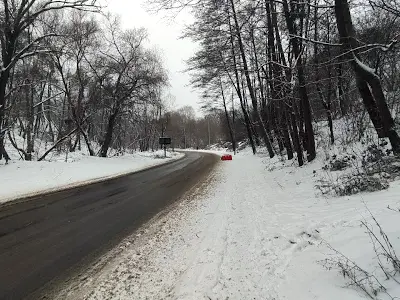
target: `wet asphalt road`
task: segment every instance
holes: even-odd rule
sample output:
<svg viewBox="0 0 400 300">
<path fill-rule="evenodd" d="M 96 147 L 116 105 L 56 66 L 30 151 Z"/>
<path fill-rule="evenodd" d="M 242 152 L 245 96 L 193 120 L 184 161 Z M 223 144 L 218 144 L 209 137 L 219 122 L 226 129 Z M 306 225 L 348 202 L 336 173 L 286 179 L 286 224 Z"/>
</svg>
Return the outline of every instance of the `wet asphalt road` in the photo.
<svg viewBox="0 0 400 300">
<path fill-rule="evenodd" d="M 137 229 L 141 225 L 174 201 L 198 182 L 212 169 L 218 158 L 212 154 L 187 153 L 185 158 L 165 165 L 105 182 L 23 200 L 0 206 L 0 299 L 20 299 L 33 297 L 52 283 L 60 280 L 74 269 L 80 267 L 117 244 L 120 240 Z"/>
</svg>

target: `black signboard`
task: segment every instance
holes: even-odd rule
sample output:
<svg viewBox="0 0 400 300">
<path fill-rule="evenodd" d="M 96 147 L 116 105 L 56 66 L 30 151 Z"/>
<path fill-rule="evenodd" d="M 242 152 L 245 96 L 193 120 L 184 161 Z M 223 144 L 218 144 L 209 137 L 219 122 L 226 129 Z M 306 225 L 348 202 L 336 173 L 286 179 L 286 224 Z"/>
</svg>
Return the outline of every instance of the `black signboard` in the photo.
<svg viewBox="0 0 400 300">
<path fill-rule="evenodd" d="M 169 137 L 160 137 L 159 140 L 159 144 L 162 145 L 170 145 L 171 143 L 171 138 Z"/>
</svg>

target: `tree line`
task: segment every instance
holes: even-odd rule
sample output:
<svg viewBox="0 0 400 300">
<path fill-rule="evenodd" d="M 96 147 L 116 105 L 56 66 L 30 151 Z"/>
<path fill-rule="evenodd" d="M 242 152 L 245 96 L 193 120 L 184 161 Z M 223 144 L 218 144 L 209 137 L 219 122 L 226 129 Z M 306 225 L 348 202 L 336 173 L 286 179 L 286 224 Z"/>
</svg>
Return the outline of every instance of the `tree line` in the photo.
<svg viewBox="0 0 400 300">
<path fill-rule="evenodd" d="M 321 0 L 258 0 L 203 0 L 199 1 L 151 0 L 153 9 L 181 10 L 188 7 L 196 19 L 185 31 L 185 37 L 192 38 L 200 48 L 188 62 L 188 69 L 192 74 L 192 84 L 203 91 L 205 107 L 214 107 L 223 111 L 226 119 L 225 124 L 234 150 L 238 140 L 235 134 L 237 120 L 239 119 L 255 154 L 259 145 L 266 146 L 271 157 L 284 153 L 290 160 L 296 155 L 299 165 L 303 165 L 305 160 L 312 161 L 316 156 L 316 149 L 314 121 L 326 120 L 330 131 L 330 143 L 335 143 L 334 119 L 344 117 L 354 121 L 361 138 L 370 121 L 379 138 L 389 138 L 394 154 L 400 154 L 400 140 L 395 119 L 399 110 L 399 52 L 398 41 L 400 6 L 397 0 L 378 0 L 360 1 L 338 0 L 333 1 Z"/>
<path fill-rule="evenodd" d="M 95 0 L 67 0 L 63 1 L 41 0 L 1 0 L 0 5 L 0 37 L 1 47 L 0 90 L 0 156 L 8 161 L 9 157 L 4 145 L 9 142 L 18 152 L 22 159 L 29 160 L 35 159 L 42 160 L 52 151 L 75 151 L 85 147 L 90 155 L 107 156 L 110 150 L 121 151 L 136 148 L 146 151 L 153 146 L 158 138 L 160 129 L 160 120 L 164 109 L 163 98 L 164 91 L 168 84 L 168 77 L 159 53 L 149 46 L 145 29 L 123 29 L 118 19 L 104 11 Z M 37 141 L 44 141 L 47 145 L 46 150 L 36 154 Z"/>
</svg>

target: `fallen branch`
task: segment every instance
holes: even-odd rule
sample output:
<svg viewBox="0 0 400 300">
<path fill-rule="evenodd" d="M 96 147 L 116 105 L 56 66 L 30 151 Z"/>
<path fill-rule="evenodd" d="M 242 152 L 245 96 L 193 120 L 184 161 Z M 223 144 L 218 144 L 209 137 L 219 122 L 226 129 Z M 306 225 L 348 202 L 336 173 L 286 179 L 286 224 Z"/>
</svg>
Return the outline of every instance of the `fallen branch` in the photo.
<svg viewBox="0 0 400 300">
<path fill-rule="evenodd" d="M 66 135 L 55 142 L 53 146 L 48 149 L 38 160 L 39 161 L 40 161 L 44 160 L 47 155 L 61 143 L 71 136 L 73 134 L 77 132 L 80 128 L 80 126 L 77 127 Z M 84 119 L 81 125 L 85 123 L 85 122 L 88 118 L 88 117 Z"/>
<path fill-rule="evenodd" d="M 19 155 L 20 155 L 21 159 L 23 159 L 24 160 L 27 154 L 25 150 L 21 148 L 19 148 L 13 137 L 10 132 L 9 130 L 8 132 L 7 131 L 8 135 L 8 136 L 12 146 L 17 150 Z"/>
</svg>

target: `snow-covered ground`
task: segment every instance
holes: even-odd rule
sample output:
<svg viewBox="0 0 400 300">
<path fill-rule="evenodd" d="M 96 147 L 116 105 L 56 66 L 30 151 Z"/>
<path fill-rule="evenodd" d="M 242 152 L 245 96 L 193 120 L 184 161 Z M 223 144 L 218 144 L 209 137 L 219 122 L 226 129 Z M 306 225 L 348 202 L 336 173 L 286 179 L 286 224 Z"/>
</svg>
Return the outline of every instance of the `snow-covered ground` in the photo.
<svg viewBox="0 0 400 300">
<path fill-rule="evenodd" d="M 176 152 L 168 152 L 167 158 L 163 158 L 164 154 L 163 151 L 149 152 L 140 152 L 107 158 L 92 157 L 85 155 L 83 151 L 68 154 L 67 158 L 65 154 L 60 156 L 56 155 L 49 155 L 48 159 L 42 162 L 34 161 L 30 162 L 19 160 L 17 155 L 10 147 L 9 152 L 12 159 L 6 166 L 3 160 L 0 165 L 0 203 L 12 200 L 18 198 L 33 195 L 39 193 L 53 191 L 103 180 L 108 179 L 128 173 L 137 171 L 181 158 L 183 154 Z"/>
<path fill-rule="evenodd" d="M 386 280 L 379 268 L 370 239 L 359 221 L 365 220 L 373 225 L 370 211 L 383 227 L 395 249 L 400 249 L 399 213 L 388 208 L 398 209 L 400 205 L 400 182 L 393 182 L 388 190 L 368 194 L 364 193 L 347 197 L 325 198 L 317 194 L 315 187 L 316 181 L 323 172 L 323 153 L 315 161 L 301 168 L 295 167 L 294 162 L 281 162 L 278 158 L 272 161 L 263 154 L 254 156 L 242 150 L 231 162 L 221 162 L 207 180 L 197 186 L 172 208 L 156 217 L 138 233 L 127 238 L 118 247 L 102 258 L 90 269 L 67 286 L 55 299 L 298 299 L 363 299 L 366 295 L 358 288 L 347 288 L 349 281 L 338 271 L 328 271 L 325 259 L 336 260 L 337 254 L 330 247 L 339 251 L 380 280 L 392 296 L 400 296 L 400 285 L 391 280 Z M 378 294 L 378 299 L 391 299 L 383 292 Z"/>
</svg>

